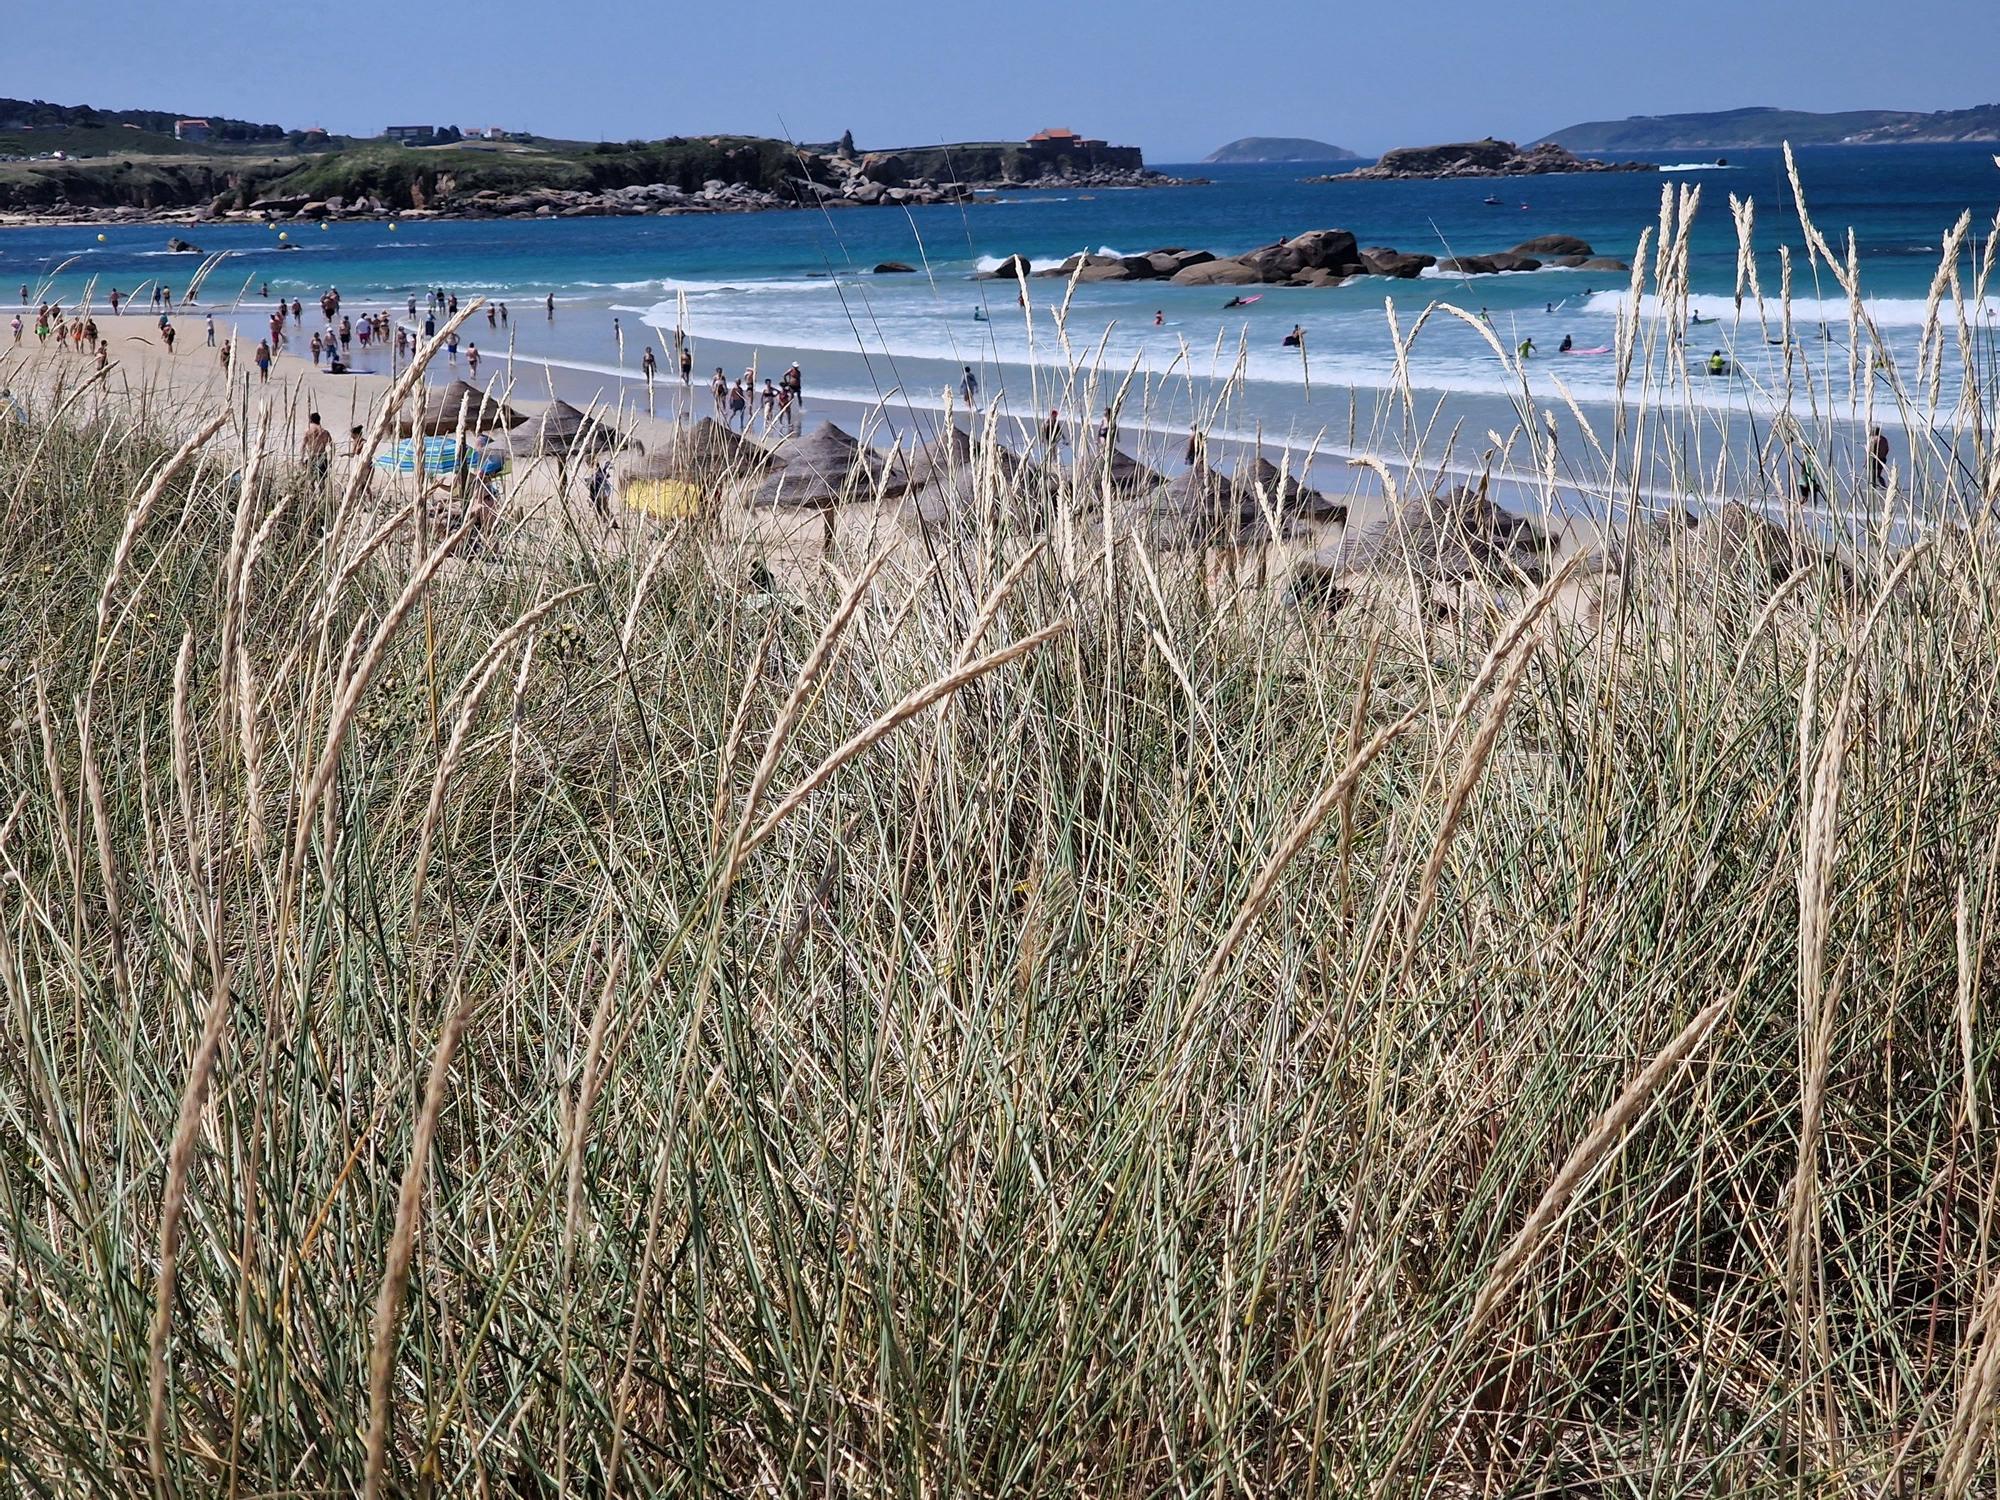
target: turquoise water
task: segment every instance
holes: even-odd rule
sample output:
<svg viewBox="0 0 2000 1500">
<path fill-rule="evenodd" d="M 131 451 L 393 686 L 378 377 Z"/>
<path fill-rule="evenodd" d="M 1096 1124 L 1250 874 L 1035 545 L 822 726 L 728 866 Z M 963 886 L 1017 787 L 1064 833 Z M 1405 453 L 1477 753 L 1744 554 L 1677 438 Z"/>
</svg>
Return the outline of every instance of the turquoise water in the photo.
<svg viewBox="0 0 2000 1500">
<path fill-rule="evenodd" d="M 1614 374 L 1609 357 L 1555 358 L 1564 334 L 1584 349 L 1613 343 L 1628 278 L 1565 270 L 1473 279 L 1361 280 L 1339 289 L 1268 289 L 1252 308 L 1224 311 L 1233 289 L 1081 285 L 1059 326 L 1063 282 L 1030 281 L 1032 308 L 1017 308 L 1012 284 L 974 280 L 976 270 L 1014 252 L 1048 265 L 1073 252 L 1193 246 L 1230 254 L 1313 228 L 1347 227 L 1362 241 L 1443 255 L 1500 250 L 1539 234 L 1578 234 L 1601 254 L 1631 259 L 1642 232 L 1658 224 L 1662 184 L 1698 184 L 1704 196 L 1691 248 L 1696 312 L 1721 320 L 1690 335 L 1695 354 L 1725 348 L 1746 374 L 1694 394 L 1728 419 L 1771 409 L 1784 382 L 1784 357 L 1751 310 L 1739 322 L 1734 302 L 1737 252 L 1728 196 L 1755 198 L 1761 283 L 1775 297 L 1780 246 L 1792 248 L 1797 315 L 1807 328 L 1824 318 L 1835 337 L 1805 341 L 1817 383 L 1850 398 L 1845 300 L 1829 274 L 1810 270 L 1778 152 L 1743 152 L 1722 170 L 1683 160 L 1664 172 L 1477 182 L 1305 184 L 1306 166 L 1204 168 L 1214 185 L 1180 189 L 1035 192 L 966 207 L 668 218 L 366 224 L 292 227 L 296 250 L 281 251 L 266 228 L 205 226 L 187 233 L 206 251 L 235 251 L 206 283 L 205 306 L 242 306 L 244 331 L 255 333 L 260 288 L 307 302 L 333 284 L 352 307 L 391 302 L 430 284 L 509 301 L 508 327 L 468 331 L 485 352 L 554 361 L 564 394 L 632 393 L 641 349 L 681 325 L 693 341 L 698 374 L 803 364 L 809 401 L 879 403 L 891 429 L 939 409 L 971 364 L 984 397 L 1028 420 L 1053 404 L 1096 410 L 1122 380 L 1165 430 L 1200 416 L 1224 431 L 1340 451 L 1365 440 L 1396 371 L 1389 317 L 1405 328 L 1434 300 L 1485 313 L 1501 344 L 1537 341 L 1529 398 L 1570 421 L 1557 381 L 1591 414 L 1611 399 Z M 1969 289 L 2000 192 L 2000 174 L 1986 148 L 1819 148 L 1799 154 L 1814 219 L 1836 243 L 1853 230 L 1873 316 L 1900 364 L 1912 361 L 1940 246 L 1955 218 L 1969 209 L 1975 225 L 1960 272 Z M 65 301 L 189 275 L 192 258 L 166 256 L 160 227 L 105 229 L 17 229 L 0 232 L 0 288 L 44 284 Z M 1517 421 L 1519 390 L 1477 328 L 1443 315 L 1431 317 L 1409 358 L 1409 377 L 1427 402 L 1474 429 Z M 1279 345 L 1295 322 L 1306 329 L 1309 361 Z M 1080 364 L 1100 371 L 1094 390 L 1073 385 L 1062 372 Z M 911 277 L 868 274 L 885 259 L 920 267 Z M 1990 333 L 1996 308 L 1972 310 Z"/>
</svg>

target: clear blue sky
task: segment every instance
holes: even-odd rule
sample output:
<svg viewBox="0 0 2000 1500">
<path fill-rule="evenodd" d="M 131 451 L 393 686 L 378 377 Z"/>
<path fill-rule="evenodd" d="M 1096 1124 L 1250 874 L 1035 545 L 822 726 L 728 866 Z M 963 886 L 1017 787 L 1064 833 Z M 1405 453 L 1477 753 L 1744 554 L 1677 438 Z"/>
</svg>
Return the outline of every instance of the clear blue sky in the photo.
<svg viewBox="0 0 2000 1500">
<path fill-rule="evenodd" d="M 486 123 L 589 139 L 732 131 L 828 140 L 850 127 L 862 147 L 1018 136 L 1056 124 L 1144 147 L 1151 161 L 1190 160 L 1241 134 L 1309 135 L 1364 151 L 1492 133 L 1525 140 L 1578 120 L 1764 104 L 1806 109 L 1959 107 L 2000 100 L 2000 0 L 1680 0 L 1653 6 L 1618 0 L 1418 0 L 1394 4 L 1189 4 L 1184 0 L 977 0 L 963 4 L 801 4 L 794 0 L 447 0 L 207 0 L 176 6 L 153 0 L 21 0 L 5 22 L 0 94 L 70 103 L 199 111 L 369 135 L 392 123 Z"/>
</svg>

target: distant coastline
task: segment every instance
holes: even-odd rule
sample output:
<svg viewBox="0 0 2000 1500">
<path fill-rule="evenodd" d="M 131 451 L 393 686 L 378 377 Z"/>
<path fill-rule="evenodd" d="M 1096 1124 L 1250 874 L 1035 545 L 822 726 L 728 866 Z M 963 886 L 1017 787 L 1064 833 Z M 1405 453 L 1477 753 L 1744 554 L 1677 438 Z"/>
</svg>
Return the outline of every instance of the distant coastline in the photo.
<svg viewBox="0 0 2000 1500">
<path fill-rule="evenodd" d="M 863 152 L 851 140 L 811 146 L 763 137 L 717 136 L 593 143 L 397 126 L 383 138 L 359 140 L 314 132 L 272 136 L 278 127 L 244 127 L 225 139 L 209 137 L 205 120 L 178 120 L 175 135 L 81 109 L 0 100 L 0 223 L 155 223 L 182 226 L 216 222 L 352 219 L 531 218 L 739 213 L 802 208 L 908 207 L 972 202 L 981 194 L 1051 188 L 1138 188 L 1189 185 L 1146 166 L 1140 149 L 1050 129 L 1020 141 L 976 142 Z"/>
<path fill-rule="evenodd" d="M 1759 106 L 1725 111 L 1630 117 L 1626 120 L 1585 122 L 1554 131 L 1536 143 L 1558 145 L 1574 151 L 1664 151 L 1774 148 L 1783 145 L 1935 145 L 2000 143 L 2000 104 L 1933 112 L 1870 110 L 1824 113 Z"/>
</svg>

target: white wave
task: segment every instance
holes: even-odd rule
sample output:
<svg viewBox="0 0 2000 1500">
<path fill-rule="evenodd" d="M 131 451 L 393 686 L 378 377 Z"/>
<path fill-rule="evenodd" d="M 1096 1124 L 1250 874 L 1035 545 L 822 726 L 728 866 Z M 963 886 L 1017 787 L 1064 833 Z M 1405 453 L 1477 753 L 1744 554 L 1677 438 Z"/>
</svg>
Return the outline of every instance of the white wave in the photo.
<svg viewBox="0 0 2000 1500">
<path fill-rule="evenodd" d="M 1741 169 L 1725 163 L 1713 162 L 1691 162 L 1687 163 L 1662 164 L 1658 167 L 1658 171 L 1681 173 L 1703 171 L 1733 171 Z"/>
<path fill-rule="evenodd" d="M 1058 253 L 1028 254 L 1027 258 L 1036 270 L 1054 267 L 1078 252 L 1073 249 Z M 987 254 L 979 256 L 975 262 L 975 270 L 982 273 L 990 273 L 998 270 L 1011 256 Z M 1131 253 L 1106 245 L 1101 245 L 1095 249 L 1081 253 L 1124 258 Z"/>
<path fill-rule="evenodd" d="M 707 296 L 721 294 L 769 294 L 833 288 L 850 278 L 832 276 L 730 280 L 690 279 L 667 277 L 615 282 L 583 281 L 576 285 L 601 290 L 628 291 L 652 291 L 667 295 Z"/>
<path fill-rule="evenodd" d="M 1923 328 L 1927 303 L 1923 298 L 1863 298 L 1863 304 L 1877 328 Z M 1823 323 L 1844 328 L 1851 314 L 1847 298 L 1794 297 L 1791 306 L 1794 325 L 1810 327 Z M 1733 296 L 1698 294 L 1688 298 L 1688 310 L 1697 317 L 1724 325 L 1735 323 L 1739 315 Z M 1618 314 L 1628 306 L 1628 295 L 1615 291 L 1595 292 L 1584 307 L 1590 313 Z M 2000 298 L 1989 297 L 1982 306 L 1967 307 L 1970 316 L 1986 319 L 2000 318 Z M 1767 296 L 1762 309 L 1763 319 L 1775 328 L 1784 316 L 1778 299 Z M 1641 300 L 1641 317 L 1648 319 L 1660 317 L 1659 299 L 1648 293 Z M 1746 296 L 1740 315 L 1745 324 L 1755 325 L 1760 321 L 1757 303 Z M 1947 327 L 1955 325 L 1956 315 L 1948 301 L 1940 304 L 1937 316 Z"/>
</svg>

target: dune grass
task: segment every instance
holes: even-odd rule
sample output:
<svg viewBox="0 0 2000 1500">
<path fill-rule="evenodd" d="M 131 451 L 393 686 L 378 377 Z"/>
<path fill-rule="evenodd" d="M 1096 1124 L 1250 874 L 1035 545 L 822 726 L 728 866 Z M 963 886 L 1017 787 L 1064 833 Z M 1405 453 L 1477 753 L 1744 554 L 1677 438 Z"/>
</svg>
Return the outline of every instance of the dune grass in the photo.
<svg viewBox="0 0 2000 1500">
<path fill-rule="evenodd" d="M 1224 598 L 1172 559 L 965 545 L 916 575 L 841 556 L 792 597 L 741 588 L 742 562 L 675 528 L 626 557 L 558 547 L 529 567 L 471 566 L 401 538 L 352 571 L 347 517 L 275 459 L 235 474 L 247 437 L 174 461 L 179 433 L 89 403 L 0 429 L 0 709 L 0 1476 L 19 1494 L 1965 1494 L 1991 1491 L 1990 1402 L 2000 1363 L 1991 959 L 2000 894 L 2000 574 L 1981 528 L 1787 577 L 1689 564 L 1588 618 L 1554 607 L 1556 588 L 1495 586 L 1491 613 L 1420 623 Z M 1929 513 L 1977 508 L 1961 487 Z"/>
</svg>

